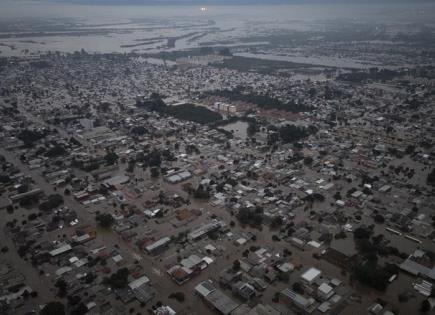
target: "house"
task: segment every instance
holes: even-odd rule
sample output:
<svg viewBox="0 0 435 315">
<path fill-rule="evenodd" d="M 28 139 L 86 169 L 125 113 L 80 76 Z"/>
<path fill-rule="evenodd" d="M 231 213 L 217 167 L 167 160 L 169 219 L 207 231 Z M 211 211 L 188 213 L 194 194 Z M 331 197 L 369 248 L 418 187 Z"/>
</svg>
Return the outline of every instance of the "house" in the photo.
<svg viewBox="0 0 435 315">
<path fill-rule="evenodd" d="M 337 239 L 332 242 L 330 246 L 326 251 L 324 255 L 324 259 L 330 263 L 345 269 L 351 268 L 355 264 L 355 259 L 358 253 L 355 247 L 353 240 L 349 239 Z"/>
<path fill-rule="evenodd" d="M 409 256 L 403 263 L 399 265 L 401 269 L 411 274 L 416 276 L 420 276 L 431 280 L 435 280 L 435 265 L 433 260 L 424 250 L 417 249 L 414 253 Z"/>
<path fill-rule="evenodd" d="M 318 287 L 317 291 L 317 295 L 320 299 L 325 301 L 332 297 L 334 295 L 334 291 L 332 287 L 328 284 L 324 282 Z"/>
<path fill-rule="evenodd" d="M 171 240 L 169 237 L 163 237 L 157 241 L 145 247 L 145 251 L 150 254 L 156 254 L 164 250 L 168 244 Z"/>
<path fill-rule="evenodd" d="M 246 315 L 281 315 L 281 312 L 278 311 L 271 306 L 270 305 L 266 305 L 259 303 L 261 304 L 258 304 L 247 313 Z"/>
<path fill-rule="evenodd" d="M 315 300 L 312 298 L 305 298 L 304 296 L 300 295 L 289 289 L 283 289 L 279 294 L 279 300 L 280 302 L 289 306 L 295 306 L 295 307 L 304 311 L 308 313 L 311 313 L 315 308 Z"/>
<path fill-rule="evenodd" d="M 165 177 L 165 180 L 170 183 L 173 184 L 179 183 L 188 179 L 192 177 L 192 174 L 188 171 L 180 171 L 178 172 L 174 172 Z"/>
<path fill-rule="evenodd" d="M 321 275 L 322 273 L 321 271 L 313 267 L 312 267 L 309 269 L 301 275 L 301 280 L 302 278 L 303 282 L 309 285 L 313 284 Z"/>
<path fill-rule="evenodd" d="M 154 314 L 157 315 L 176 315 L 176 313 L 171 307 L 167 306 L 160 306 L 154 310 Z"/>
<path fill-rule="evenodd" d="M 190 256 L 184 259 L 182 259 L 180 263 L 183 267 L 191 269 L 191 270 L 200 271 L 206 268 L 207 266 L 207 264 L 203 259 L 196 255 L 190 255 Z"/>
<path fill-rule="evenodd" d="M 257 295 L 255 288 L 251 285 L 247 283 L 240 281 L 239 281 L 232 285 L 232 292 L 236 294 L 242 298 L 246 300 L 249 300 L 253 298 Z"/>
<path fill-rule="evenodd" d="M 220 290 L 215 290 L 206 296 L 205 299 L 206 303 L 221 314 L 223 315 L 227 315 L 232 314 L 230 313 L 240 305 L 238 304 L 232 300 Z"/>
<path fill-rule="evenodd" d="M 232 300 L 222 292 L 215 287 L 214 283 L 210 279 L 202 282 L 195 287 L 195 293 L 199 295 L 204 301 L 208 306 L 215 310 L 224 315 L 228 315 L 240 305 Z"/>
<path fill-rule="evenodd" d="M 205 260 L 196 255 L 191 255 L 186 258 L 181 260 L 180 263 L 170 268 L 167 272 L 176 283 L 180 285 L 188 281 L 195 275 L 202 271 L 203 269 L 207 268 L 208 264 Z"/>
<path fill-rule="evenodd" d="M 221 285 L 231 287 L 231 284 L 241 280 L 242 274 L 242 272 L 240 271 L 235 271 L 231 268 L 227 268 L 229 269 L 224 269 L 219 275 L 219 282 Z"/>
<path fill-rule="evenodd" d="M 230 314 L 232 315 L 281 315 L 282 313 L 271 306 L 269 305 L 265 305 L 260 303 L 255 306 L 256 307 L 250 308 L 248 305 L 244 304 L 241 305 Z"/>
<path fill-rule="evenodd" d="M 58 247 L 49 252 L 49 254 L 51 257 L 55 257 L 63 254 L 68 252 L 73 249 L 72 248 L 71 245 L 67 244 L 63 243 L 65 244 L 62 244 Z"/>
<path fill-rule="evenodd" d="M 36 196 L 37 196 L 44 193 L 43 192 L 40 188 L 35 188 L 35 189 L 22 193 L 17 194 L 12 196 L 10 196 L 10 200 L 14 203 L 19 201 L 25 198 Z"/>
<path fill-rule="evenodd" d="M 287 273 L 291 273 L 294 269 L 295 268 L 293 264 L 286 262 L 284 263 L 277 266 L 277 267 L 280 272 Z"/>
<path fill-rule="evenodd" d="M 180 285 L 186 282 L 192 278 L 194 274 L 194 270 L 191 269 L 180 265 L 175 265 L 167 270 L 167 272 L 176 283 Z"/>
<path fill-rule="evenodd" d="M 141 286 L 145 284 L 149 284 L 150 282 L 149 278 L 145 276 L 143 276 L 139 278 L 132 281 L 127 285 L 133 290 L 140 287 Z"/>
<path fill-rule="evenodd" d="M 213 222 L 204 225 L 189 233 L 188 235 L 188 239 L 191 240 L 197 240 L 207 235 L 207 234 L 217 230 L 225 226 L 225 225 L 222 221 L 216 220 L 211 221 Z"/>
</svg>

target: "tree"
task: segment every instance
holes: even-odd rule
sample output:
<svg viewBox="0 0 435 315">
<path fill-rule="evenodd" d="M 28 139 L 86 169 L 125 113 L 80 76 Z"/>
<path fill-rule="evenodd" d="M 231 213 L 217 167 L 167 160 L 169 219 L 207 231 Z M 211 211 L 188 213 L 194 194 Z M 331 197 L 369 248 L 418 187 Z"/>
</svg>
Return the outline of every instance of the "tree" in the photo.
<svg viewBox="0 0 435 315">
<path fill-rule="evenodd" d="M 128 283 L 128 277 L 130 273 L 128 269 L 126 268 L 122 268 L 117 271 L 117 272 L 112 274 L 109 278 L 104 279 L 104 283 L 114 288 L 121 289 L 126 287 Z"/>
<path fill-rule="evenodd" d="M 85 278 L 84 278 L 86 283 L 89 284 L 93 282 L 96 277 L 95 276 L 92 272 L 90 272 L 86 274 Z"/>
<path fill-rule="evenodd" d="M 427 184 L 433 186 L 435 186 L 435 168 L 428 174 L 427 179 Z"/>
<path fill-rule="evenodd" d="M 63 304 L 59 302 L 51 302 L 47 304 L 46 304 L 42 310 L 41 309 L 40 315 L 65 315 L 65 308 Z"/>
<path fill-rule="evenodd" d="M 135 165 L 135 161 L 129 161 L 128 164 L 128 168 L 127 166 L 126 172 L 131 173 L 135 172 L 134 171 Z"/>
<path fill-rule="evenodd" d="M 104 213 L 102 214 L 98 214 L 95 218 L 98 225 L 104 228 L 109 228 L 113 225 L 115 220 L 111 214 Z"/>
<path fill-rule="evenodd" d="M 64 201 L 62 196 L 58 194 L 55 194 L 48 196 L 48 200 L 43 202 L 39 205 L 39 210 L 44 211 L 49 211 L 60 206 Z"/>
<path fill-rule="evenodd" d="M 277 216 L 273 218 L 271 222 L 271 227 L 276 228 L 276 227 L 280 227 L 283 223 L 283 218 L 281 216 Z"/>
<path fill-rule="evenodd" d="M 241 209 L 240 209 L 237 215 L 237 219 L 243 224 L 249 224 L 249 225 L 257 227 L 261 225 L 263 220 L 263 213 L 260 208 L 256 209 L 255 211 L 248 208 L 243 208 Z"/>
<path fill-rule="evenodd" d="M 232 269 L 234 270 L 232 271 L 236 271 L 236 272 L 240 270 L 241 266 L 240 262 L 239 260 L 235 260 L 233 263 Z"/>
<path fill-rule="evenodd" d="M 66 150 L 63 145 L 56 144 L 56 145 L 49 149 L 45 154 L 45 156 L 50 157 L 54 157 L 61 156 L 66 154 Z"/>
<path fill-rule="evenodd" d="M 67 292 L 67 283 L 64 279 L 60 279 L 55 283 L 55 287 L 58 288 L 58 292 L 57 295 L 62 298 L 66 296 Z"/>
<path fill-rule="evenodd" d="M 158 177 L 160 172 L 159 173 L 159 168 L 157 167 L 152 167 L 150 168 L 151 176 L 152 178 L 156 178 Z"/>
<path fill-rule="evenodd" d="M 290 277 L 288 273 L 282 272 L 281 271 L 278 275 L 278 278 L 279 280 L 284 282 L 288 282 Z"/>
<path fill-rule="evenodd" d="M 131 132 L 136 135 L 141 136 L 149 132 L 148 131 L 144 126 L 136 126 L 132 128 Z"/>
<path fill-rule="evenodd" d="M 116 153 L 112 151 L 107 153 L 104 158 L 108 166 L 109 165 L 113 165 L 117 163 L 119 159 L 119 157 Z"/>
<path fill-rule="evenodd" d="M 86 315 L 84 314 L 88 313 L 88 309 L 84 303 L 82 302 L 70 312 L 70 315 Z"/>
<path fill-rule="evenodd" d="M 302 283 L 296 282 L 292 285 L 293 292 L 294 290 L 297 293 L 302 294 L 304 293 L 304 289 L 302 285 L 300 284 Z"/>
<path fill-rule="evenodd" d="M 420 311 L 424 313 L 428 312 L 429 310 L 430 312 L 431 307 L 430 302 L 427 300 L 423 300 L 420 307 Z"/>
<path fill-rule="evenodd" d="M 14 210 L 14 209 L 13 205 L 8 205 L 6 209 L 8 214 L 13 214 Z"/>
<path fill-rule="evenodd" d="M 273 236 L 272 234 L 272 240 L 276 242 L 277 242 L 281 240 L 278 236 L 274 234 Z"/>
<path fill-rule="evenodd" d="M 354 232 L 354 237 L 357 239 L 367 239 L 371 236 L 373 232 L 367 228 L 362 227 L 358 227 Z"/>
<path fill-rule="evenodd" d="M 232 56 L 232 54 L 229 48 L 227 47 L 223 48 L 219 50 L 219 55 L 224 56 Z"/>
<path fill-rule="evenodd" d="M 183 292 L 174 292 L 176 293 L 171 293 L 168 297 L 168 298 L 177 300 L 177 301 L 181 303 L 184 302 L 185 298 L 185 296 Z"/>
<path fill-rule="evenodd" d="M 23 141 L 26 146 L 32 146 L 35 144 L 34 143 L 43 138 L 46 136 L 46 133 L 32 130 L 24 129 L 17 135 L 17 138 Z"/>
<path fill-rule="evenodd" d="M 200 199 L 206 199 L 210 198 L 210 193 L 209 191 L 204 185 L 200 184 L 196 190 L 194 192 L 194 197 Z"/>
<path fill-rule="evenodd" d="M 389 279 L 392 275 L 384 268 L 379 268 L 375 263 L 368 261 L 368 262 L 357 265 L 354 270 L 354 275 L 357 280 L 364 284 L 380 291 L 385 291 L 389 283 Z"/>
<path fill-rule="evenodd" d="M 374 221 L 379 224 L 383 224 L 385 221 L 384 217 L 382 215 L 378 214 L 374 217 Z"/>
</svg>

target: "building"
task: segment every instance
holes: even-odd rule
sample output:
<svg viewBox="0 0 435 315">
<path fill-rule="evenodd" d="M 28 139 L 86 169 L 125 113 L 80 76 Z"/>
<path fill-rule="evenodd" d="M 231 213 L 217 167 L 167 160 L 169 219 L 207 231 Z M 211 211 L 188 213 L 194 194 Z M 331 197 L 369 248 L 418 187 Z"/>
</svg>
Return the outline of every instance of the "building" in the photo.
<svg viewBox="0 0 435 315">
<path fill-rule="evenodd" d="M 324 259 L 330 263 L 343 268 L 348 269 L 352 267 L 356 261 L 356 257 L 358 253 L 355 247 L 353 240 L 349 239 L 340 239 L 338 240 L 334 240 L 326 251 L 324 255 Z"/>
<path fill-rule="evenodd" d="M 325 301 L 332 297 L 334 295 L 334 291 L 332 287 L 328 284 L 326 283 L 322 283 L 317 290 L 317 296 L 321 299 Z"/>
<path fill-rule="evenodd" d="M 282 315 L 282 313 L 274 308 L 272 306 L 259 303 L 259 304 L 252 308 L 245 304 L 240 305 L 240 306 L 231 313 L 231 315 Z"/>
<path fill-rule="evenodd" d="M 224 222 L 217 220 L 213 220 L 212 222 L 204 225 L 188 234 L 188 239 L 191 240 L 196 240 L 201 238 L 207 235 L 207 234 L 217 230 L 224 226 Z"/>
<path fill-rule="evenodd" d="M 250 300 L 256 297 L 257 293 L 254 287 L 251 285 L 247 283 L 240 281 L 239 281 L 232 286 L 232 292 L 236 294 L 245 300 Z"/>
<path fill-rule="evenodd" d="M 309 285 L 313 284 L 321 275 L 322 273 L 321 271 L 313 267 L 309 269 L 306 272 L 301 275 L 301 278 L 304 282 L 305 283 Z"/>
<path fill-rule="evenodd" d="M 239 305 L 215 287 L 214 283 L 210 280 L 202 282 L 195 287 L 195 293 L 199 295 L 210 308 L 214 309 L 220 313 L 220 314 L 227 315 L 231 314 Z"/>
<path fill-rule="evenodd" d="M 163 237 L 157 241 L 145 247 L 145 251 L 150 254 L 156 254 L 164 250 L 170 241 L 171 239 L 168 237 Z"/>
<path fill-rule="evenodd" d="M 409 256 L 403 263 L 399 265 L 401 269 L 413 275 L 423 277 L 431 280 L 435 280 L 435 266 L 432 259 L 427 255 L 427 253 L 421 250 L 417 249 L 414 253 Z"/>
<path fill-rule="evenodd" d="M 72 250 L 72 249 L 71 245 L 67 244 L 62 244 L 62 245 L 53 250 L 49 252 L 49 254 L 51 257 L 55 257 L 63 254 L 68 252 Z"/>
<path fill-rule="evenodd" d="M 165 177 L 165 180 L 170 183 L 173 184 L 179 183 L 188 179 L 192 177 L 192 174 L 188 171 L 178 171 L 180 172 L 176 172 L 172 173 Z"/>
<path fill-rule="evenodd" d="M 315 301 L 312 297 L 308 298 L 308 299 L 301 295 L 296 293 L 293 291 L 289 289 L 285 289 L 280 292 L 279 296 L 279 300 L 280 302 L 289 306 L 295 306 L 295 307 L 308 313 L 311 313 L 315 308 Z"/>
</svg>

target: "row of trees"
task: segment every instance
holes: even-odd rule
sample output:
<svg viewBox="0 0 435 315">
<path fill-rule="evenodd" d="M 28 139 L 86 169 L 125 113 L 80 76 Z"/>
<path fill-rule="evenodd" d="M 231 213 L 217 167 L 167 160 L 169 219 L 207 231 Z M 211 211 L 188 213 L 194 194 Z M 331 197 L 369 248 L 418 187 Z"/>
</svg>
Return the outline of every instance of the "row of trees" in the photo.
<svg viewBox="0 0 435 315">
<path fill-rule="evenodd" d="M 193 104 L 184 104 L 176 106 L 167 106 L 160 96 L 155 94 L 151 96 L 150 100 L 139 100 L 136 104 L 136 106 L 144 108 L 148 110 L 157 112 L 166 115 L 172 116 L 176 118 L 181 120 L 190 121 L 202 124 L 207 124 L 222 120 L 223 119 L 222 115 L 216 112 L 210 110 L 205 107 L 201 106 L 197 106 Z"/>
<path fill-rule="evenodd" d="M 298 126 L 287 124 L 289 125 L 282 126 L 278 128 L 274 126 L 268 126 L 269 130 L 274 131 L 268 135 L 268 144 L 272 145 L 280 140 L 284 143 L 294 143 L 307 137 L 317 132 L 317 128 L 313 126 L 306 127 L 302 126 Z"/>
<path fill-rule="evenodd" d="M 428 174 L 427 179 L 427 184 L 433 186 L 435 186 L 435 168 Z"/>
<path fill-rule="evenodd" d="M 293 100 L 285 103 L 275 98 L 269 96 L 256 94 L 252 93 L 244 94 L 237 90 L 232 91 L 230 90 L 224 90 L 220 91 L 213 91 L 208 94 L 226 98 L 233 101 L 241 101 L 253 104 L 261 108 L 268 109 L 275 109 L 297 113 L 300 112 L 308 112 L 313 110 L 314 108 L 305 104 L 296 103 Z"/>
</svg>

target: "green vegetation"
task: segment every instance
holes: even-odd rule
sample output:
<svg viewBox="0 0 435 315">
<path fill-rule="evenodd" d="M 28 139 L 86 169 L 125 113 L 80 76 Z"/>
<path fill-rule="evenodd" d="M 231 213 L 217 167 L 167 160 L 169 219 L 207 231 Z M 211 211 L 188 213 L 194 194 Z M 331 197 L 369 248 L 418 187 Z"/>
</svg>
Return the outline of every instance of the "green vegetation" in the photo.
<svg viewBox="0 0 435 315">
<path fill-rule="evenodd" d="M 241 264 L 239 260 L 235 260 L 234 262 L 233 260 L 232 270 L 236 272 L 240 270 L 241 266 Z"/>
<path fill-rule="evenodd" d="M 271 145 L 275 144 L 276 142 L 280 140 L 284 143 L 294 143 L 307 137 L 317 132 L 317 128 L 313 126 L 305 127 L 297 126 L 288 124 L 279 128 L 279 129 L 274 126 L 269 126 L 269 130 L 274 131 L 268 134 L 268 144 Z"/>
<path fill-rule="evenodd" d="M 210 192 L 208 188 L 203 185 L 200 184 L 194 192 L 193 191 L 193 196 L 198 199 L 209 199 L 210 197 Z"/>
<path fill-rule="evenodd" d="M 271 60 L 255 58 L 246 57 L 238 56 L 234 56 L 231 58 L 224 59 L 223 64 L 216 65 L 217 67 L 233 69 L 240 71 L 247 72 L 251 72 L 253 71 L 264 74 L 269 74 L 280 71 L 284 69 L 294 69 L 301 68 L 305 66 L 304 64 L 298 64 L 290 62 L 284 61 Z"/>
<path fill-rule="evenodd" d="M 206 124 L 215 122 L 222 119 L 222 115 L 216 112 L 210 110 L 205 107 L 201 106 L 197 106 L 192 104 L 182 104 L 184 105 L 172 106 L 166 107 L 164 113 L 174 117 L 178 119 L 183 120 L 190 121 L 202 124 Z"/>
<path fill-rule="evenodd" d="M 56 157 L 61 156 L 66 154 L 66 150 L 65 147 L 59 144 L 55 144 L 52 148 L 49 149 L 45 152 L 45 156 L 50 157 Z"/>
<path fill-rule="evenodd" d="M 262 224 L 263 218 L 263 209 L 259 207 L 258 207 L 254 209 L 248 208 L 241 208 L 238 213 L 237 215 L 237 219 L 243 224 L 247 224 L 251 226 L 259 226 Z"/>
<path fill-rule="evenodd" d="M 39 205 L 39 210 L 44 211 L 49 211 L 54 209 L 58 207 L 63 204 L 64 201 L 62 196 L 58 194 L 56 194 L 48 196 L 48 200 L 43 202 L 40 204 Z"/>
<path fill-rule="evenodd" d="M 427 179 L 427 184 L 433 186 L 435 186 L 435 168 L 428 174 Z"/>
<path fill-rule="evenodd" d="M 114 223 L 115 220 L 114 219 L 112 215 L 105 213 L 103 214 L 98 214 L 95 218 L 96 221 L 98 225 L 102 227 L 107 229 L 111 227 Z"/>
<path fill-rule="evenodd" d="M 205 107 L 192 104 L 185 104 L 174 106 L 167 106 L 159 96 L 155 95 L 152 98 L 146 101 L 141 101 L 136 104 L 138 107 L 142 107 L 152 111 L 155 111 L 164 115 L 168 115 L 176 118 L 181 120 L 190 121 L 202 124 L 209 124 L 218 121 L 222 120 L 222 115 L 216 112 L 210 110 Z"/>
<path fill-rule="evenodd" d="M 397 266 L 389 264 L 387 264 L 383 267 L 378 266 L 378 252 L 382 255 L 394 254 L 398 256 L 398 251 L 390 247 L 386 247 L 382 245 L 383 235 L 373 236 L 373 230 L 367 227 L 359 227 L 354 232 L 354 239 L 357 249 L 361 256 L 361 262 L 355 265 L 353 272 L 353 276 L 361 283 L 371 287 L 380 291 L 384 291 L 387 287 L 389 283 L 389 278 L 394 274 L 398 274 Z"/>
<path fill-rule="evenodd" d="M 292 143 L 300 140 L 307 137 L 312 134 L 316 133 L 317 129 L 316 128 L 312 126 L 306 127 L 300 127 L 292 125 L 288 125 L 281 127 L 279 130 L 279 134 L 281 138 L 284 143 Z"/>
<path fill-rule="evenodd" d="M 148 133 L 148 130 L 143 126 L 136 126 L 131 129 L 131 133 L 135 135 L 141 136 Z"/>
<path fill-rule="evenodd" d="M 176 293 L 171 293 L 168 297 L 168 298 L 177 300 L 179 303 L 183 303 L 185 299 L 185 296 L 183 292 L 174 292 Z"/>
<path fill-rule="evenodd" d="M 297 113 L 300 112 L 308 112 L 313 110 L 313 107 L 303 104 L 299 104 L 292 101 L 285 103 L 275 98 L 263 95 L 253 94 L 255 93 L 244 94 L 237 90 L 232 91 L 228 90 L 221 91 L 214 91 L 207 94 L 217 96 L 223 97 L 232 101 L 241 101 L 253 104 L 261 108 L 266 109 L 275 109 Z"/>
<path fill-rule="evenodd" d="M 380 291 L 384 291 L 387 288 L 389 281 L 388 281 L 392 274 L 388 272 L 387 268 L 381 268 L 374 263 L 367 261 L 356 266 L 354 270 L 354 275 L 357 280 L 364 284 Z"/>
<path fill-rule="evenodd" d="M 379 70 L 378 68 L 371 68 L 368 72 L 362 71 L 346 73 L 340 74 L 337 78 L 338 80 L 351 82 L 356 83 L 360 83 L 365 82 L 369 80 L 380 81 L 385 81 L 394 79 L 396 77 L 401 76 L 405 74 L 405 72 L 400 72 L 387 69 L 383 69 Z"/>
<path fill-rule="evenodd" d="M 119 157 L 116 153 L 112 151 L 107 153 L 104 158 L 106 162 L 107 165 L 113 165 L 117 163 L 119 158 Z"/>
<path fill-rule="evenodd" d="M 104 281 L 105 284 L 108 285 L 113 288 L 117 289 L 121 289 L 126 287 L 128 283 L 128 277 L 130 273 L 128 269 L 126 268 L 122 268 L 117 271 L 117 272 L 112 274 L 109 278 L 105 278 Z"/>
<path fill-rule="evenodd" d="M 58 289 L 57 296 L 59 296 L 60 298 L 64 298 L 66 296 L 67 292 L 68 285 L 66 281 L 64 279 L 60 279 L 55 283 L 55 287 Z"/>
<path fill-rule="evenodd" d="M 39 140 L 44 138 L 47 134 L 46 132 L 34 131 L 35 130 L 23 129 L 17 136 L 17 138 L 23 141 L 26 146 L 33 146 L 35 142 L 36 142 Z"/>
<path fill-rule="evenodd" d="M 426 313 L 431 310 L 431 306 L 428 300 L 423 300 L 420 307 L 420 311 L 423 313 Z"/>
<path fill-rule="evenodd" d="M 59 302 L 51 302 L 47 304 L 46 304 L 42 310 L 41 309 L 40 315 L 64 315 L 65 313 L 65 308 L 63 304 Z"/>
</svg>

